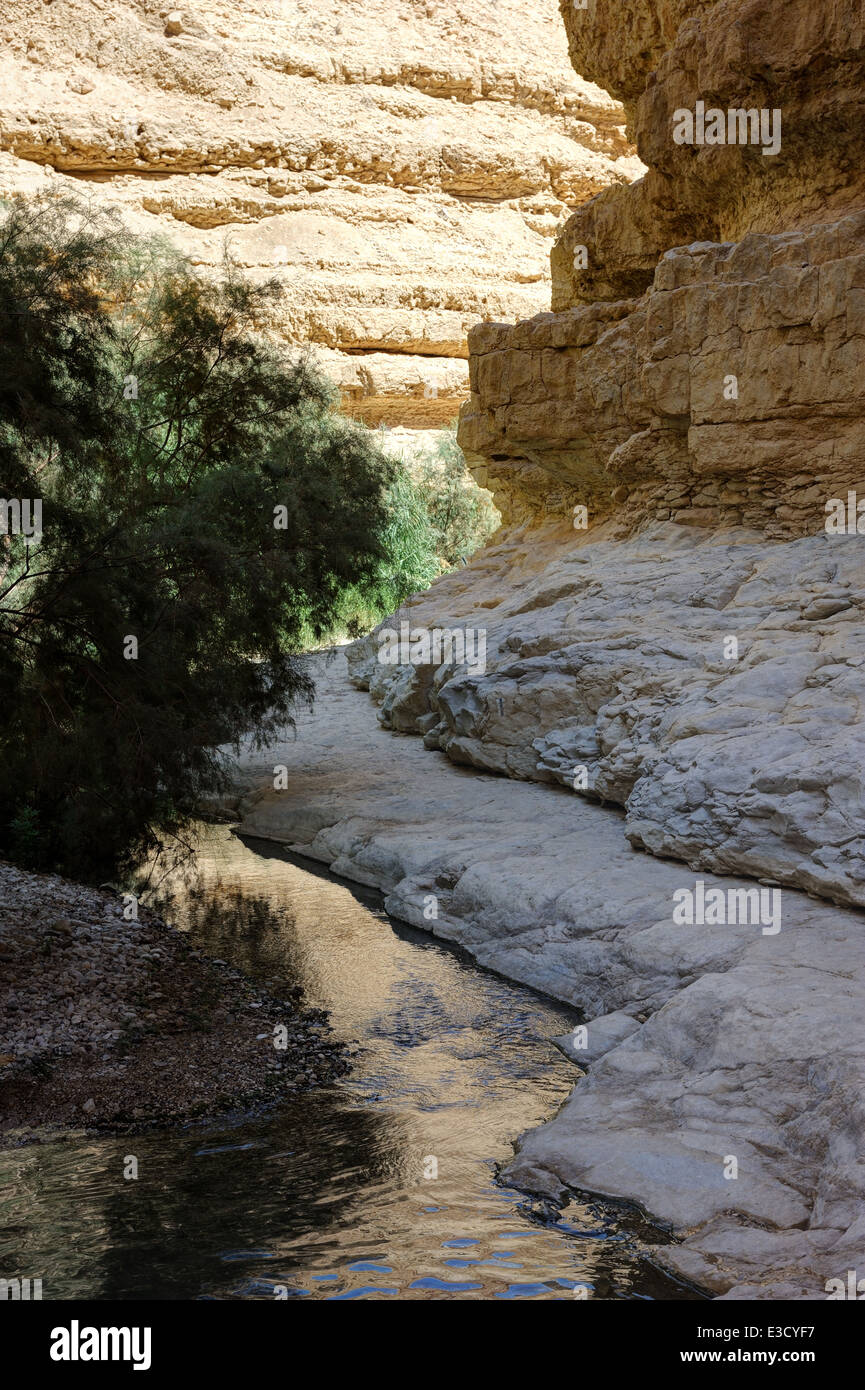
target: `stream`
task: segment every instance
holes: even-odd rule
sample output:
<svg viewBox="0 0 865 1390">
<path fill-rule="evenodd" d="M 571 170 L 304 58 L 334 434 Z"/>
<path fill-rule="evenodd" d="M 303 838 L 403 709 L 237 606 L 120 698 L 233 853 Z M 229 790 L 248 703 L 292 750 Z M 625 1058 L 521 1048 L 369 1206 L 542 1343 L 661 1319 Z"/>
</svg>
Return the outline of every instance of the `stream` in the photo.
<svg viewBox="0 0 865 1390">
<path fill-rule="evenodd" d="M 633 1214 L 595 1202 L 572 1200 L 562 1209 L 502 1185 L 495 1178 L 521 1132 L 551 1117 L 574 1085 L 575 1069 L 549 1040 L 580 1021 L 572 1009 L 476 966 L 464 952 L 389 919 L 377 894 L 345 883 L 267 842 L 241 840 L 223 825 L 198 827 L 194 859 L 171 874 L 146 898 L 193 937 L 198 947 L 274 989 L 302 985 L 307 1005 L 328 1009 L 334 1036 L 353 1046 L 353 1071 L 329 1087 L 297 1095 L 276 1107 L 171 1130 L 117 1138 L 71 1136 L 0 1153 L 0 1254 L 42 1274 L 54 1297 L 96 1299 L 570 1299 L 686 1299 L 698 1296 L 653 1266 L 645 1239 L 659 1239 Z M 118 1181 L 125 1155 L 138 1157 L 138 1181 Z"/>
</svg>

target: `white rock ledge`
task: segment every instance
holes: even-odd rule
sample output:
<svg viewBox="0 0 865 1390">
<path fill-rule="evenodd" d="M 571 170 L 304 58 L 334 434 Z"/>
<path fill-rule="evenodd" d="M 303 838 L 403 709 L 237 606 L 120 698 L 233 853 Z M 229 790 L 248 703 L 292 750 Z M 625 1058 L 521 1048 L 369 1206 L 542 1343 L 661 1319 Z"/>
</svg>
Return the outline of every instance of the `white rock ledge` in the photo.
<svg viewBox="0 0 865 1390">
<path fill-rule="evenodd" d="M 553 1121 L 522 1137 L 506 1176 L 519 1185 L 553 1194 L 567 1186 L 633 1202 L 673 1230 L 681 1243 L 658 1247 L 658 1261 L 724 1298 L 826 1299 L 826 1281 L 854 1269 L 865 1278 L 865 921 L 862 914 L 783 889 L 783 925 L 777 935 L 764 935 L 758 926 L 682 926 L 673 923 L 674 890 L 694 886 L 694 870 L 635 851 L 623 837 L 621 816 L 554 787 L 518 782 L 457 767 L 413 737 L 383 730 L 367 695 L 350 687 L 342 652 L 326 664 L 316 659 L 318 693 L 314 714 L 299 718 L 297 737 L 243 759 L 242 833 L 283 843 L 346 877 L 381 890 L 392 915 L 465 947 L 480 964 L 583 1009 L 588 1022 L 587 1073 Z M 701 874 L 707 887 L 754 886 L 752 881 Z M 273 768 L 286 765 L 290 790 L 273 791 Z M 431 894 L 438 900 L 437 920 L 423 917 Z"/>
</svg>

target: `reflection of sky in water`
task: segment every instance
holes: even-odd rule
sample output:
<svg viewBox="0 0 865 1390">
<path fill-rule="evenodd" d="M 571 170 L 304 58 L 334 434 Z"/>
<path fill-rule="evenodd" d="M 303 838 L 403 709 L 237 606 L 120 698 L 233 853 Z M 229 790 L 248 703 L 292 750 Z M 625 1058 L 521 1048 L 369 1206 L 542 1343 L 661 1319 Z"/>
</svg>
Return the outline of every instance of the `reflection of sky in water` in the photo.
<svg viewBox="0 0 865 1390">
<path fill-rule="evenodd" d="M 335 1036 L 361 1045 L 353 1074 L 328 1089 L 303 1095 L 267 1114 L 237 1116 L 199 1127 L 116 1139 L 66 1140 L 0 1153 L 0 1270 L 43 1278 L 44 1298 L 464 1298 L 571 1299 L 578 1285 L 600 1298 L 688 1296 L 643 1259 L 636 1231 L 613 1213 L 573 1201 L 563 1212 L 494 1183 L 496 1165 L 507 1160 L 518 1134 L 553 1114 L 572 1086 L 575 1071 L 547 1039 L 574 1026 L 573 1011 L 488 973 L 428 935 L 393 926 L 371 898 L 297 864 L 262 842 L 246 848 L 223 827 L 205 827 L 194 867 L 162 884 L 176 896 L 170 914 L 210 954 L 233 962 L 274 990 L 300 983 L 310 1004 L 329 1009 Z M 139 1159 L 139 1180 L 123 1180 L 124 1156 Z M 425 1178 L 429 1157 L 436 1159 L 438 1177 Z"/>
</svg>

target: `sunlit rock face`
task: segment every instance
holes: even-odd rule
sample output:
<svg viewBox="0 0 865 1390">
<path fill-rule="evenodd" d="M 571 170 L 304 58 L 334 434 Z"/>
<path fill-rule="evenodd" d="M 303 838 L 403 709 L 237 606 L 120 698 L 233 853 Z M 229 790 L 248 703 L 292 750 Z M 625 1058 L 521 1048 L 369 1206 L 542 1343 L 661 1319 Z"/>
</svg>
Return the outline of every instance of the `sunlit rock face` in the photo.
<svg viewBox="0 0 865 1390">
<path fill-rule="evenodd" d="M 586 10 L 560 0 L 574 68 L 625 102 L 631 131 L 649 172 L 627 195 L 601 196 L 572 220 L 553 253 L 553 309 L 642 291 L 650 284 L 660 255 L 671 246 L 702 240 L 717 242 L 740 241 L 750 233 L 801 230 L 816 222 L 832 222 L 865 202 L 865 164 L 861 157 L 861 133 L 865 93 L 865 15 L 858 0 L 828 0 L 818 5 L 801 0 L 636 0 L 609 9 L 588 0 Z M 761 144 L 715 143 L 717 129 L 706 133 L 705 143 L 679 143 L 673 136 L 676 110 L 695 110 L 698 100 L 708 109 L 780 112 L 780 148 L 764 156 Z M 576 272 L 572 252 L 574 243 L 589 247 L 589 267 Z"/>
<path fill-rule="evenodd" d="M 0 19 L 0 194 L 50 187 L 86 191 L 100 204 L 119 205 L 135 230 L 165 234 L 203 267 L 219 271 L 226 239 L 235 258 L 256 276 L 276 275 L 288 288 L 273 329 L 288 342 L 310 345 L 341 390 L 344 408 L 373 425 L 439 426 L 453 419 L 467 392 L 467 329 L 481 319 L 527 318 L 550 302 L 549 248 L 570 212 L 600 190 L 632 180 L 642 168 L 624 134 L 624 108 L 603 89 L 574 75 L 555 0 L 501 0 L 481 6 L 438 0 L 201 0 L 188 8 L 113 0 L 9 0 Z"/>
<path fill-rule="evenodd" d="M 506 522 L 494 545 L 406 607 L 412 625 L 484 627 L 488 656 L 483 673 L 455 664 L 395 671 L 378 662 L 376 633 L 352 656 L 356 682 L 370 685 L 386 725 L 417 731 L 452 759 L 523 779 L 547 780 L 624 808 L 623 832 L 634 845 L 700 869 L 753 874 L 847 903 L 865 905 L 863 662 L 865 651 L 865 206 L 859 150 L 865 57 L 861 6 L 837 2 L 820 11 L 807 3 L 633 4 L 602 11 L 588 0 L 588 11 L 562 5 L 572 57 L 580 69 L 624 100 L 648 174 L 636 184 L 602 193 L 573 215 L 552 252 L 554 310 L 514 324 L 482 323 L 469 333 L 471 397 L 461 412 L 460 438 L 478 480 L 493 490 Z M 724 145 L 704 142 L 708 130 L 732 136 Z M 761 143 L 736 144 L 740 130 Z"/>
<path fill-rule="evenodd" d="M 526 511 L 544 487 L 538 464 L 551 476 L 547 490 L 571 503 L 587 502 L 593 517 L 620 511 L 635 523 L 644 516 L 712 527 L 750 525 L 771 537 L 812 533 L 825 523 L 824 500 L 855 487 L 864 478 L 865 416 L 861 396 L 865 367 L 865 210 L 816 227 L 774 235 L 759 232 L 723 245 L 699 242 L 665 251 L 642 298 L 575 307 L 511 325 L 481 324 L 470 333 L 472 400 L 463 410 L 460 440 L 470 457 L 483 460 L 478 469 L 506 492 L 509 484 L 524 494 Z M 526 464 L 533 470 L 528 485 L 521 485 Z"/>
<path fill-rule="evenodd" d="M 355 680 L 381 701 L 380 719 L 390 728 L 424 733 L 427 746 L 442 749 L 452 760 L 518 778 L 547 781 L 626 809 L 622 832 L 635 845 L 702 869 L 753 874 L 846 902 L 865 905 L 863 666 L 865 662 L 865 557 L 856 536 L 812 536 L 768 545 L 757 531 L 678 525 L 669 521 L 645 523 L 634 536 L 617 535 L 614 521 L 581 537 L 564 523 L 512 531 L 474 563 L 411 601 L 398 616 L 415 631 L 444 624 L 487 632 L 485 671 L 473 673 L 464 666 L 387 665 L 378 660 L 380 633 L 357 645 L 350 658 Z"/>
</svg>

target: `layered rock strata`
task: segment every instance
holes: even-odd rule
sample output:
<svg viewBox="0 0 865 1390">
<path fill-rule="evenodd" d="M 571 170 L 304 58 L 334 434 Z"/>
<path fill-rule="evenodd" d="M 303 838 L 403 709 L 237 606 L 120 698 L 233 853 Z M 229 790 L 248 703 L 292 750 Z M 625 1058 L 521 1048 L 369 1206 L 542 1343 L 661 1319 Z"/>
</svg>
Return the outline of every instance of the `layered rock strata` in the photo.
<svg viewBox="0 0 865 1390">
<path fill-rule="evenodd" d="M 625 139 L 621 104 L 571 71 L 555 0 L 499 0 L 483 9 L 438 0 L 375 0 L 360 7 L 352 0 L 204 0 L 187 8 L 109 0 L 9 0 L 0 23 L 0 193 L 71 188 L 121 210 L 135 231 L 165 235 L 203 268 L 218 274 L 225 246 L 253 276 L 276 275 L 289 290 L 272 327 L 286 342 L 315 346 L 321 363 L 341 389 L 344 408 L 373 425 L 441 426 L 454 418 L 467 387 L 467 329 L 481 318 L 525 318 L 549 302 L 549 245 L 571 209 L 611 184 L 630 180 L 642 168 Z"/>
</svg>

